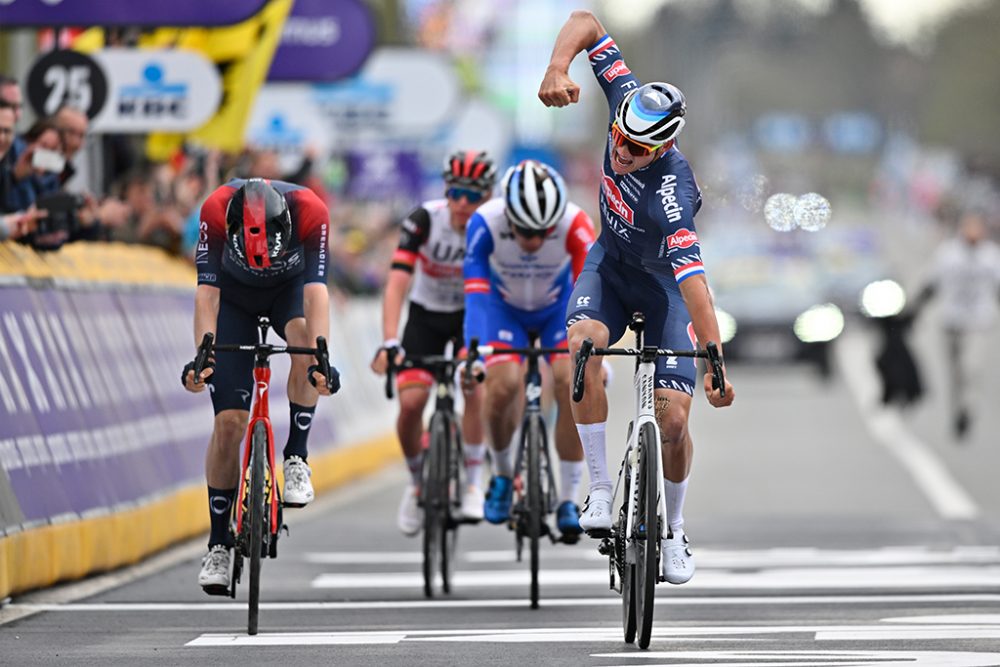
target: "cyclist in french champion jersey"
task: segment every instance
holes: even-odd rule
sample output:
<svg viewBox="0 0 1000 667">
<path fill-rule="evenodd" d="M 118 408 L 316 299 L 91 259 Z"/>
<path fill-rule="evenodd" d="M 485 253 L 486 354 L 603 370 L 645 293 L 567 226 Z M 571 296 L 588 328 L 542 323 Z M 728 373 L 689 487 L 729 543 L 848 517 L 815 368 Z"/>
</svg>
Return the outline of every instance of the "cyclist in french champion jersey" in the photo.
<svg viewBox="0 0 1000 667">
<path fill-rule="evenodd" d="M 328 242 L 329 214 L 325 203 L 309 189 L 283 182 L 255 178 L 235 179 L 215 190 L 201 208 L 200 238 L 196 250 L 198 282 L 195 298 L 194 330 L 196 345 L 206 333 L 213 333 L 218 344 L 243 344 L 257 341 L 257 315 L 268 315 L 274 331 L 291 346 L 312 347 L 317 336 L 329 337 L 329 305 L 326 278 L 329 249 Z M 193 361 L 183 368 L 182 381 L 187 390 L 200 393 L 208 383 L 216 417 L 206 459 L 210 526 L 209 551 L 203 561 L 198 583 L 210 594 L 228 594 L 232 540 L 229 528 L 230 510 L 238 486 L 240 444 L 246 432 L 253 392 L 252 353 L 222 353 L 203 372 L 199 384 L 194 383 Z M 301 508 L 315 498 L 307 458 L 307 438 L 319 395 L 335 394 L 340 382 L 335 370 L 328 379 L 309 365 L 316 360 L 300 355 L 292 355 L 287 390 L 290 406 L 290 430 L 284 450 L 284 505 Z"/>
<path fill-rule="evenodd" d="M 387 349 L 400 348 L 399 362 L 405 354 L 430 355 L 442 354 L 449 340 L 463 341 L 464 294 L 462 268 L 465 257 L 467 223 L 472 215 L 492 194 L 497 169 L 487 153 L 478 151 L 457 151 L 444 160 L 445 198 L 424 202 L 403 221 L 399 245 L 393 257 L 383 301 L 383 343 L 371 365 L 376 374 L 384 374 L 388 367 Z M 419 487 L 424 454 L 421 442 L 424 431 L 423 415 L 434 379 L 429 369 L 413 368 L 401 371 L 397 377 L 400 410 L 396 425 L 397 433 L 411 476 L 400 503 L 397 520 L 400 529 L 405 535 L 416 536 L 422 525 L 422 515 L 418 505 Z M 483 519 L 483 497 L 480 477 L 485 448 L 481 412 L 482 388 L 466 392 L 462 426 L 464 459 L 469 484 L 462 494 L 461 512 L 464 519 L 475 521 Z M 410 302 L 405 331 L 399 341 L 400 316 L 408 292 Z"/>
<path fill-rule="evenodd" d="M 583 340 L 590 337 L 599 348 L 622 337 L 633 311 L 645 314 L 648 341 L 663 348 L 686 349 L 713 341 L 721 348 L 719 332 L 693 219 L 701 205 L 701 194 L 689 164 L 675 144 L 685 122 L 686 104 L 682 92 L 669 83 L 641 84 L 628 68 L 616 44 L 593 13 L 575 10 L 560 31 L 538 97 L 548 106 L 562 107 L 578 101 L 580 88 L 567 74 L 571 60 L 586 49 L 593 71 L 609 103 L 609 128 L 603 161 L 600 206 L 602 233 L 590 252 L 569 303 L 566 320 L 571 351 L 575 354 Z M 687 424 L 695 383 L 695 361 L 667 357 L 658 359 L 655 377 L 657 414 L 662 436 L 668 529 L 662 543 L 664 577 L 672 583 L 686 583 L 694 573 L 694 562 L 684 530 L 682 511 L 693 448 Z M 585 530 L 610 530 L 612 522 L 612 485 L 607 468 L 605 437 L 608 406 L 599 375 L 600 360 L 596 357 L 587 362 L 584 401 L 573 404 L 574 416 L 589 466 L 591 491 L 580 523 Z M 706 375 L 704 385 L 707 399 L 715 408 L 730 405 L 735 395 L 727 381 L 725 397 L 711 387 L 711 375 Z"/>
<path fill-rule="evenodd" d="M 509 169 L 503 180 L 504 195 L 483 205 L 473 216 L 469 224 L 465 270 L 465 330 L 467 342 L 474 337 L 496 347 L 527 347 L 529 330 L 538 333 L 541 347 L 556 348 L 567 346 L 565 315 L 567 300 L 594 239 L 594 225 L 587 214 L 568 200 L 564 181 L 552 167 L 529 159 Z M 484 507 L 485 519 L 497 525 L 509 519 L 514 484 L 511 440 L 523 410 L 523 368 L 517 355 L 494 355 L 487 360 L 486 391 L 486 415 L 491 437 L 495 474 L 490 483 Z M 569 406 L 571 366 L 569 356 L 560 354 L 548 359 L 553 372 L 558 412 L 555 441 L 560 460 L 561 488 L 557 517 L 559 531 L 573 536 L 580 534 L 579 511 L 575 501 L 583 474 L 583 455 Z"/>
</svg>

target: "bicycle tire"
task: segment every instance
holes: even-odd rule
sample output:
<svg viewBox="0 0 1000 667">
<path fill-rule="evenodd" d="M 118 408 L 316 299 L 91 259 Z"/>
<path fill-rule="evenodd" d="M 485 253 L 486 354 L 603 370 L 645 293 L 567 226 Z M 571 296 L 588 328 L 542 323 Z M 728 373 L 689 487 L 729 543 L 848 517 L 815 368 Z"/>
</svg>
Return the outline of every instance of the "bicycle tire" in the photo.
<svg viewBox="0 0 1000 667">
<path fill-rule="evenodd" d="M 249 576 L 248 635 L 256 635 L 258 631 L 260 580 L 262 554 L 264 546 L 265 514 L 265 503 L 264 494 L 267 441 L 267 431 L 264 422 L 256 422 L 251 437 L 251 450 L 248 511 L 249 527 L 248 554 L 250 561 Z"/>
<path fill-rule="evenodd" d="M 634 594 L 635 565 L 627 562 L 627 546 L 628 538 L 626 534 L 628 513 L 628 504 L 631 493 L 631 469 L 628 465 L 627 458 L 622 465 L 626 467 L 622 474 L 623 484 L 623 502 L 619 510 L 618 524 L 614 536 L 615 555 L 618 565 L 618 574 L 620 578 L 622 599 L 622 618 L 624 639 L 626 643 L 634 643 L 636 634 L 636 622 Z M 630 441 L 634 424 L 630 421 L 625 442 Z"/>
<path fill-rule="evenodd" d="M 435 579 L 438 571 L 439 555 L 444 537 L 441 532 L 444 524 L 442 517 L 447 515 L 447 469 L 446 465 L 447 431 L 448 425 L 444 416 L 436 413 L 431 418 L 429 446 L 425 460 L 422 492 L 424 515 L 423 546 L 423 572 L 425 597 L 434 597 Z"/>
<path fill-rule="evenodd" d="M 635 609 L 638 646 L 643 649 L 648 648 L 650 642 L 653 622 L 655 588 L 658 578 L 658 566 L 657 553 L 659 545 L 658 493 L 659 485 L 656 478 L 658 467 L 653 457 L 660 455 L 659 442 L 652 424 L 646 423 L 641 426 L 639 434 L 639 489 L 636 521 L 637 533 L 642 526 L 643 534 L 635 543 L 636 562 L 635 567 Z"/>
<path fill-rule="evenodd" d="M 460 448 L 461 440 L 455 422 L 450 422 L 447 430 L 448 436 L 447 457 L 444 463 L 446 481 L 444 485 L 444 507 L 441 517 L 442 525 L 440 531 L 440 561 L 441 585 L 443 593 L 447 594 L 451 593 L 451 582 L 457 538 L 458 522 L 452 513 L 456 511 L 456 500 L 461 498 L 462 487 L 460 481 L 459 464 L 462 459 Z"/>
<path fill-rule="evenodd" d="M 541 452 L 544 435 L 540 417 L 534 416 L 529 418 L 525 435 L 527 459 L 527 533 L 529 540 L 530 566 L 530 601 L 532 609 L 537 609 L 539 605 L 540 539 L 542 534 L 543 508 L 543 492 L 541 480 Z"/>
</svg>

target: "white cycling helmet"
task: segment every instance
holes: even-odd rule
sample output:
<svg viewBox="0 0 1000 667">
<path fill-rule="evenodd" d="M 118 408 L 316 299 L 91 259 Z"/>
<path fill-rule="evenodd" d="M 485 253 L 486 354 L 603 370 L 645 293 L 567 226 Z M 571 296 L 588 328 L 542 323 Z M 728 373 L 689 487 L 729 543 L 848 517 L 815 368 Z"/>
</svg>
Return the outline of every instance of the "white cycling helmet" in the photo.
<svg viewBox="0 0 1000 667">
<path fill-rule="evenodd" d="M 509 168 L 504 177 L 503 182 L 506 215 L 511 224 L 521 228 L 535 230 L 547 230 L 557 224 L 564 214 L 567 203 L 566 187 L 561 177 L 552 167 L 533 160 L 524 160 L 517 165 Z"/>
<path fill-rule="evenodd" d="M 629 92 L 619 104 L 615 112 L 615 122 L 619 130 L 627 137 L 643 144 L 654 145 L 664 144 L 676 138 L 685 125 L 686 103 L 683 93 L 676 87 L 668 83 L 654 82 L 642 86 Z"/>
</svg>

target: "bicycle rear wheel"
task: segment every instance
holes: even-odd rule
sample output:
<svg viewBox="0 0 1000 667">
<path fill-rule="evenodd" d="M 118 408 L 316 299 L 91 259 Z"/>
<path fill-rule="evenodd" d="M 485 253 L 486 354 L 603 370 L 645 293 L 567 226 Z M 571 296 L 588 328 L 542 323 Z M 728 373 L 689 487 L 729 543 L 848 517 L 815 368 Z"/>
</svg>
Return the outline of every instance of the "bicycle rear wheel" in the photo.
<svg viewBox="0 0 1000 667">
<path fill-rule="evenodd" d="M 264 546 L 265 514 L 265 495 L 264 491 L 267 444 L 267 432 L 264 422 L 256 422 L 251 438 L 251 449 L 250 472 L 248 488 L 249 501 L 248 506 L 249 534 L 247 549 L 250 561 L 249 576 L 249 596 L 248 635 L 256 635 L 258 631 L 259 609 L 259 591 L 262 553 Z"/>
<path fill-rule="evenodd" d="M 444 416 L 436 413 L 431 420 L 429 447 L 425 461 L 422 489 L 424 516 L 423 547 L 423 571 L 425 596 L 429 598 L 434 596 L 434 587 L 442 545 L 446 539 L 445 533 L 447 514 L 448 482 L 447 471 L 448 423 Z"/>
<path fill-rule="evenodd" d="M 652 631 L 655 588 L 658 578 L 658 561 L 659 535 L 657 461 L 654 457 L 660 456 L 659 442 L 652 424 L 646 423 L 641 426 L 639 434 L 639 491 L 637 497 L 637 514 L 634 524 L 636 528 L 635 541 L 636 562 L 635 567 L 635 613 L 637 626 L 638 646 L 643 649 L 648 648 Z"/>
<path fill-rule="evenodd" d="M 544 513 L 543 506 L 543 494 L 541 468 L 541 452 L 545 435 L 540 418 L 534 416 L 529 418 L 525 433 L 527 458 L 526 466 L 527 470 L 527 533 L 529 540 L 531 578 L 530 583 L 530 598 L 531 608 L 537 609 L 539 605 L 539 580 L 540 557 L 539 553 Z"/>
</svg>

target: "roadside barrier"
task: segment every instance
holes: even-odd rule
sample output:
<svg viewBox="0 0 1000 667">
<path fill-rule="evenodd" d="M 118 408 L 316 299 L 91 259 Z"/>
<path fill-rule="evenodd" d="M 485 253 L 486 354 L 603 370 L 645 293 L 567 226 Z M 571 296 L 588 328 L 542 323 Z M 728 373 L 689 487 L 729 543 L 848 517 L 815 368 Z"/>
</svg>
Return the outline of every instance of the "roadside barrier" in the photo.
<svg viewBox="0 0 1000 667">
<path fill-rule="evenodd" d="M 0 597 L 133 563 L 173 543 L 208 531 L 203 464 L 214 417 L 208 393 L 190 394 L 180 386 L 179 371 L 194 353 L 192 323 L 195 274 L 193 267 L 152 248 L 116 244 L 76 243 L 53 253 L 35 253 L 28 246 L 0 242 Z M 311 427 L 310 456 L 314 484 L 318 492 L 377 469 L 400 455 L 391 430 L 391 405 L 381 397 L 381 384 L 367 369 L 373 342 L 381 340 L 377 303 L 360 301 L 332 307 L 331 361 L 340 369 L 344 388 L 333 398 L 322 399 Z M 280 450 L 289 424 L 285 386 L 289 361 L 275 360 L 271 408 Z"/>
</svg>

